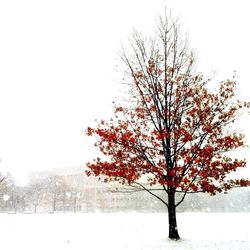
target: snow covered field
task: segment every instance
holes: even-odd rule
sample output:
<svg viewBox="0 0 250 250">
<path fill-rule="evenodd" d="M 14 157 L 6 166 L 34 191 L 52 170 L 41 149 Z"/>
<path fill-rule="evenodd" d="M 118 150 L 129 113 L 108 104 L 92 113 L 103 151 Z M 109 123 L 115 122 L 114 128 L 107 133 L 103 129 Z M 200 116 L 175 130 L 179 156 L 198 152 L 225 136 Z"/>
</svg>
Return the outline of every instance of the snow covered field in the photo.
<svg viewBox="0 0 250 250">
<path fill-rule="evenodd" d="M 176 242 L 167 239 L 168 230 L 167 223 L 167 214 L 151 214 L 131 213 L 103 214 L 97 213 L 95 214 L 24 214 L 0 214 L 0 229 L 1 241 L 0 245 L 2 250 L 100 250 L 122 250 L 126 249 L 137 250 L 172 250 L 176 249 L 181 250 L 197 249 L 230 250 L 245 250 L 250 249 L 250 213 L 182 213 L 178 214 L 179 233 L 183 240 Z"/>
</svg>

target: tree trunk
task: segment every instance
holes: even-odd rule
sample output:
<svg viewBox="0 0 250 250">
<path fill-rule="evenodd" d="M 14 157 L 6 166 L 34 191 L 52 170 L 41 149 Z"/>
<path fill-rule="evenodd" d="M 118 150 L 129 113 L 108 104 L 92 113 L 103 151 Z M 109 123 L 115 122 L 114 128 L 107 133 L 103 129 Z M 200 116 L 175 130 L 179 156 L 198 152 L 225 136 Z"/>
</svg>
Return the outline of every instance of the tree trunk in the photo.
<svg viewBox="0 0 250 250">
<path fill-rule="evenodd" d="M 53 208 L 53 214 L 55 212 L 56 208 L 56 194 L 54 194 L 53 197 L 53 205 L 52 210 Z"/>
<path fill-rule="evenodd" d="M 74 213 L 76 213 L 76 195 L 74 198 Z"/>
<path fill-rule="evenodd" d="M 180 239 L 178 232 L 177 226 L 176 215 L 175 197 L 175 193 L 174 191 L 170 191 L 168 194 L 168 209 L 169 227 L 169 238 L 172 239 L 176 240 Z"/>
</svg>

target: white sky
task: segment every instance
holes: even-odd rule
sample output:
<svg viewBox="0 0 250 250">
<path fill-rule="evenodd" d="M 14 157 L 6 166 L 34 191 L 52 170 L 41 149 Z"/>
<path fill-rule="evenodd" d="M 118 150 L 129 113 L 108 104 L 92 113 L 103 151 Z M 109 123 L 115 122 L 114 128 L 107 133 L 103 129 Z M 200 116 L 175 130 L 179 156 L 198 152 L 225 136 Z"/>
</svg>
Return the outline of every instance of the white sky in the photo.
<svg viewBox="0 0 250 250">
<path fill-rule="evenodd" d="M 115 66 L 122 63 L 118 60 L 121 40 L 124 44 L 132 31 L 132 27 L 147 31 L 154 27 L 154 20 L 157 14 L 162 13 L 166 4 L 175 16 L 179 16 L 184 30 L 188 32 L 191 45 L 196 50 L 199 61 L 199 70 L 207 74 L 215 70 L 220 78 L 232 76 L 233 70 L 237 70 L 237 78 L 240 83 L 240 92 L 242 96 L 249 97 L 248 88 L 250 80 L 249 72 L 250 44 L 249 26 L 250 22 L 249 7 L 248 1 L 212 0 L 156 0 L 128 0 L 124 1 L 110 0 L 81 1 L 71 0 L 45 0 L 41 1 L 33 0 L 10 0 L 0 2 L 0 160 L 0 171 L 7 170 L 12 172 L 20 184 L 28 172 L 59 167 L 80 166 L 94 157 L 92 142 L 81 132 L 97 118 L 109 118 L 113 100 L 120 94 L 121 86 L 119 82 L 120 77 L 115 70 Z M 247 128 L 246 124 L 242 126 Z"/>
</svg>

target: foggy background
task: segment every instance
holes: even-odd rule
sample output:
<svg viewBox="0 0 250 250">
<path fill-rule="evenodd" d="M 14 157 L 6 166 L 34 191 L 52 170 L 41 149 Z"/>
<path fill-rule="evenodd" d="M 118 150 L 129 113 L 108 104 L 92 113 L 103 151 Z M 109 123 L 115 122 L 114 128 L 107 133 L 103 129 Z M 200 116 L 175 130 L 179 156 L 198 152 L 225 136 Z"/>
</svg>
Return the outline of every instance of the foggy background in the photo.
<svg viewBox="0 0 250 250">
<path fill-rule="evenodd" d="M 69 202 L 72 209 L 88 210 L 87 206 L 81 199 L 81 191 L 77 190 L 73 180 L 67 182 L 67 188 L 53 192 L 53 176 L 66 175 L 63 169 L 77 169 L 77 175 L 84 179 L 84 164 L 94 158 L 96 153 L 92 140 L 82 135 L 86 127 L 94 124 L 95 119 L 108 119 L 112 113 L 112 101 L 122 98 L 122 87 L 119 83 L 122 76 L 115 70 L 121 63 L 119 56 L 121 43 L 126 44 L 134 27 L 146 35 L 154 29 L 156 16 L 163 13 L 165 6 L 180 20 L 183 32 L 188 34 L 190 45 L 195 50 L 198 59 L 197 70 L 209 76 L 216 70 L 214 88 L 219 80 L 232 77 L 236 69 L 239 83 L 238 93 L 240 98 L 249 98 L 248 86 L 250 81 L 248 63 L 250 56 L 250 45 L 249 25 L 250 21 L 248 1 L 237 1 L 161 0 L 156 1 L 144 0 L 135 0 L 119 1 L 111 0 L 79 1 L 75 0 L 69 1 L 46 0 L 42 1 L 0 1 L 0 167 L 0 171 L 3 175 L 9 172 L 8 191 L 2 193 L 3 209 L 10 211 L 20 210 L 25 211 L 35 211 L 37 202 L 44 201 L 44 210 L 53 211 L 53 197 L 57 197 L 58 209 L 67 210 L 65 201 Z M 35 190 L 34 174 L 38 172 L 48 172 L 46 179 L 37 181 L 41 187 L 45 186 L 39 182 L 50 180 L 50 190 L 38 189 L 35 198 L 23 187 L 29 180 L 29 186 Z M 247 134 L 246 140 L 249 145 L 249 118 L 244 117 L 236 124 L 237 128 Z M 249 158 L 249 148 L 234 153 L 240 158 Z M 239 176 L 250 177 L 249 167 L 239 172 Z M 29 206 L 22 205 L 23 192 L 29 199 Z M 202 209 L 214 209 L 205 204 Z M 76 200 L 82 207 L 76 208 Z M 19 206 L 15 205 L 19 198 Z M 249 209 L 245 203 L 245 210 Z"/>
</svg>

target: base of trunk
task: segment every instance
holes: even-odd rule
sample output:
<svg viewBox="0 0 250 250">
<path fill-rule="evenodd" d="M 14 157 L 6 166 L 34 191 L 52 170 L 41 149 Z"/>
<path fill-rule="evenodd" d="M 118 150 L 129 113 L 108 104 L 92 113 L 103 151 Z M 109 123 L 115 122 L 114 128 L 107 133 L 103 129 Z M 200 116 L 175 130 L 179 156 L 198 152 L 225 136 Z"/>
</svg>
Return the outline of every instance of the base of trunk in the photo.
<svg viewBox="0 0 250 250">
<path fill-rule="evenodd" d="M 175 240 L 179 240 L 180 239 L 177 228 L 170 230 L 169 233 L 169 239 Z"/>
<path fill-rule="evenodd" d="M 169 226 L 169 238 L 175 240 L 179 240 L 180 238 L 178 232 L 177 225 L 176 214 L 175 197 L 175 192 L 171 192 L 169 193 L 168 194 L 168 208 Z"/>
</svg>

